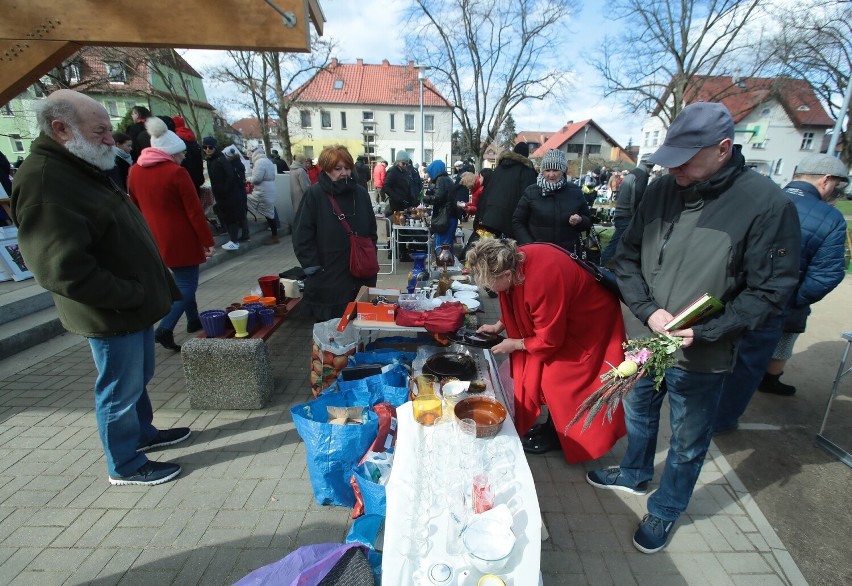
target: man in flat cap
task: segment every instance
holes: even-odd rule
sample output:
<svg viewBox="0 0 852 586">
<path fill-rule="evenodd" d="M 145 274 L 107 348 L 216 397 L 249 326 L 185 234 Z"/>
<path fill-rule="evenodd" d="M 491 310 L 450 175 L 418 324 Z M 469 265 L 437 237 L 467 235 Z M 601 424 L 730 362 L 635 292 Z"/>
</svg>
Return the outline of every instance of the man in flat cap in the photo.
<svg viewBox="0 0 852 586">
<path fill-rule="evenodd" d="M 669 450 L 658 488 L 648 500 L 648 510 L 633 537 L 634 547 L 647 554 L 664 548 L 676 520 L 686 510 L 705 458 L 724 381 L 733 366 L 738 341 L 747 330 L 760 326 L 766 319 L 781 312 L 797 282 L 799 265 L 799 223 L 794 205 L 772 181 L 747 167 L 739 145 L 734 145 L 734 124 L 728 109 L 722 104 L 701 102 L 687 106 L 671 124 L 663 144 L 649 159 L 670 172 L 649 185 L 639 209 L 618 244 L 614 267 L 626 305 L 652 332 L 683 337 L 674 366 L 664 372 L 664 386 L 657 393 L 652 377 L 641 378 L 624 400 L 628 440 L 627 451 L 619 467 L 588 472 L 586 481 L 599 488 L 645 494 L 652 479 L 661 408 L 664 396 L 669 394 L 672 434 Z M 724 310 L 685 329 L 669 331 L 665 328 L 674 315 L 706 292 L 725 303 Z"/>
<path fill-rule="evenodd" d="M 762 326 L 747 333 L 739 345 L 736 364 L 724 387 L 714 428 L 716 434 L 738 429 L 738 419 L 745 411 L 755 391 L 785 396 L 795 395 L 796 387 L 779 381 L 786 362 L 792 355 L 793 346 L 798 335 L 804 332 L 811 305 L 822 299 L 843 280 L 846 267 L 845 256 L 846 222 L 842 213 L 833 206 L 842 189 L 848 185 L 848 170 L 840 159 L 827 154 L 812 154 L 806 156 L 795 169 L 792 181 L 783 190 L 796 207 L 801 226 L 800 266 L 798 284 L 783 314 L 769 320 Z"/>
</svg>

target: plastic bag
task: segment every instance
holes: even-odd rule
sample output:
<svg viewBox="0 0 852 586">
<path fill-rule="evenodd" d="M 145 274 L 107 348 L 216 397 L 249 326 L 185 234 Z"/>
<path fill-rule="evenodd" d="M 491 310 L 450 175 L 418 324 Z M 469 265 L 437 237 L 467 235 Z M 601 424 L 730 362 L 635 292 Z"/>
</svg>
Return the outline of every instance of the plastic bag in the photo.
<svg viewBox="0 0 852 586">
<path fill-rule="evenodd" d="M 307 465 L 316 501 L 321 505 L 333 504 L 351 507 L 355 504 L 355 495 L 349 482 L 353 471 L 378 435 L 379 428 L 378 417 L 375 412 L 369 410 L 367 423 L 360 425 L 339 425 L 327 423 L 327 406 L 359 406 L 370 407 L 382 402 L 387 402 L 397 407 L 408 400 L 407 371 L 400 365 L 388 372 L 354 381 L 339 382 L 335 391 L 328 390 L 312 401 L 293 407 L 291 412 L 297 431 L 305 444 Z"/>
<path fill-rule="evenodd" d="M 313 342 L 310 380 L 312 393 L 316 397 L 326 388 L 335 382 L 341 370 L 347 366 L 349 356 L 355 353 L 358 340 L 358 333 L 356 328 L 348 328 L 343 332 L 336 331 L 340 319 L 336 318 L 328 321 L 315 324 L 313 330 Z"/>
<path fill-rule="evenodd" d="M 324 580 L 331 584 L 375 584 L 375 569 L 373 582 L 363 575 L 364 571 L 358 564 L 351 561 L 353 554 L 360 555 L 375 554 L 372 544 L 362 544 L 357 538 L 345 544 L 330 543 L 314 544 L 301 547 L 280 560 L 255 570 L 237 582 L 234 586 L 316 586 Z M 362 530 L 371 528 L 375 522 L 362 526 Z M 337 576 L 331 577 L 334 572 L 340 572 L 339 580 L 333 581 Z"/>
<path fill-rule="evenodd" d="M 369 549 L 368 559 L 373 569 L 378 584 L 381 584 L 381 562 L 382 554 L 375 550 L 375 545 L 379 534 L 383 527 L 385 519 L 384 515 L 368 515 L 362 516 L 353 522 L 352 526 L 345 540 L 347 544 L 355 543 L 363 545 Z"/>
<path fill-rule="evenodd" d="M 331 393 L 304 404 L 294 406 L 291 411 L 295 426 L 306 447 L 306 461 L 315 498 L 319 505 L 337 505 L 351 507 L 355 504 L 355 495 L 349 483 L 352 471 L 378 435 L 378 416 L 373 412 L 368 410 L 366 423 L 359 425 L 339 425 L 327 423 L 327 406 L 369 406 L 363 400 L 359 400 L 351 393 Z"/>
</svg>

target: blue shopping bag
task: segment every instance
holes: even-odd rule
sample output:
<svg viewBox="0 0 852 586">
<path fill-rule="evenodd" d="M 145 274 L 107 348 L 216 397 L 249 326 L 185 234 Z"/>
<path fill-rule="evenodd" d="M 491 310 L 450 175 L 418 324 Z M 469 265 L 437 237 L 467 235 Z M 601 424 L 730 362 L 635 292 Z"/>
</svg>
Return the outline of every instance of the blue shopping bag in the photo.
<svg viewBox="0 0 852 586">
<path fill-rule="evenodd" d="M 369 404 L 352 393 L 329 393 L 309 402 L 292 407 L 291 414 L 297 430 L 306 447 L 306 461 L 315 498 L 319 505 L 337 505 L 351 507 L 355 504 L 355 497 L 349 481 L 353 470 L 378 435 L 378 416 L 369 409 Z M 359 425 L 328 424 L 328 406 L 361 406 L 365 408 L 365 421 Z"/>
</svg>

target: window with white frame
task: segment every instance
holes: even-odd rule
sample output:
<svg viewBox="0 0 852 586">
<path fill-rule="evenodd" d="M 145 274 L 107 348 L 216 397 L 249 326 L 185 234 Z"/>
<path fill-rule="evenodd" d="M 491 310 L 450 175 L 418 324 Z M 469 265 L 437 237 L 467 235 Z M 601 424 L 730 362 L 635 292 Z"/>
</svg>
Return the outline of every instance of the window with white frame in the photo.
<svg viewBox="0 0 852 586">
<path fill-rule="evenodd" d="M 804 132 L 802 141 L 800 149 L 803 150 L 813 150 L 813 145 L 815 134 L 814 132 Z"/>
<path fill-rule="evenodd" d="M 370 121 L 374 120 L 374 116 L 372 111 L 363 111 L 362 114 L 362 120 L 369 121 Z"/>
<path fill-rule="evenodd" d="M 321 127 L 324 129 L 332 129 L 331 118 L 331 112 L 323 110 L 321 113 Z"/>
<path fill-rule="evenodd" d="M 434 132 L 434 115 L 428 114 L 430 115 L 424 115 L 424 132 Z"/>
<path fill-rule="evenodd" d="M 653 130 L 653 137 L 651 146 L 658 146 L 659 142 L 659 134 L 660 134 L 659 130 L 655 130 L 654 132 Z"/>
<path fill-rule="evenodd" d="M 345 130 L 347 129 L 347 125 L 346 112 L 342 112 L 340 113 L 341 125 L 341 129 Z"/>
<path fill-rule="evenodd" d="M 405 114 L 405 132 L 412 132 L 415 130 L 414 115 L 412 114 Z"/>
<path fill-rule="evenodd" d="M 185 77 L 184 80 L 184 84 L 188 95 L 192 95 L 195 93 L 195 89 L 193 84 L 193 80 L 189 77 Z"/>
<path fill-rule="evenodd" d="M 105 101 L 105 105 L 110 117 L 115 118 L 119 117 L 118 106 L 117 102 L 113 101 Z"/>
<path fill-rule="evenodd" d="M 310 111 L 304 110 L 300 110 L 300 120 L 301 128 L 311 128 L 311 115 Z"/>
<path fill-rule="evenodd" d="M 390 112 L 389 117 L 389 128 L 391 131 L 395 131 L 395 114 Z"/>
<path fill-rule="evenodd" d="M 127 82 L 127 73 L 123 63 L 119 62 L 104 62 L 107 70 L 107 76 L 110 83 L 119 84 L 123 84 Z"/>
<path fill-rule="evenodd" d="M 9 136 L 12 147 L 12 151 L 15 153 L 24 153 L 24 144 L 19 134 L 10 134 Z"/>
<path fill-rule="evenodd" d="M 431 163 L 433 160 L 433 149 L 425 149 L 425 160 L 422 162 Z"/>
<path fill-rule="evenodd" d="M 396 160 L 396 149 L 392 147 L 391 150 L 391 162 L 395 162 Z"/>
<path fill-rule="evenodd" d="M 80 72 L 80 63 L 71 63 L 64 67 L 64 73 L 66 77 L 68 82 L 72 84 L 79 83 L 81 77 Z"/>
<path fill-rule="evenodd" d="M 648 131 L 647 130 L 644 134 L 644 146 L 650 146 L 650 132 Z"/>
</svg>

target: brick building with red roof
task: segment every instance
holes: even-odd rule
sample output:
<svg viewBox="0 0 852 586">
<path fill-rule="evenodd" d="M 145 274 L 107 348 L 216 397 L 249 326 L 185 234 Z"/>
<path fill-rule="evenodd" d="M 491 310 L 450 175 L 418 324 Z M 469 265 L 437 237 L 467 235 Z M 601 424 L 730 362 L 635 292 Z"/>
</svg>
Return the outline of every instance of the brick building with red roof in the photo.
<svg viewBox="0 0 852 586">
<path fill-rule="evenodd" d="M 423 123 L 421 129 L 419 71 L 412 61 L 405 65 L 391 65 L 386 59 L 380 64 L 365 64 L 361 58 L 355 64 L 344 64 L 333 58 L 330 64 L 292 94 L 298 97 L 288 119 L 294 153 L 303 153 L 306 157 L 315 158 L 325 145 L 344 144 L 354 156 L 365 154 L 374 159 L 393 161 L 399 151 L 406 150 L 414 163 L 429 162 L 435 159 L 449 160 L 451 155 L 452 117 L 452 104 L 444 98 L 426 77 L 423 81 Z M 421 153 L 421 133 L 424 147 Z"/>
<path fill-rule="evenodd" d="M 820 152 L 826 131 L 832 128 L 834 121 L 828 114 L 807 81 L 785 77 L 775 78 L 734 78 L 726 76 L 699 77 L 695 90 L 686 89 L 685 104 L 701 101 L 721 102 L 728 108 L 735 121 L 735 143 L 740 144 L 748 165 L 768 176 L 781 186 L 789 182 L 796 165 L 808 154 Z M 639 157 L 641 161 L 655 151 L 664 141 L 667 126 L 659 116 L 660 109 L 653 111 L 643 125 Z"/>
</svg>

